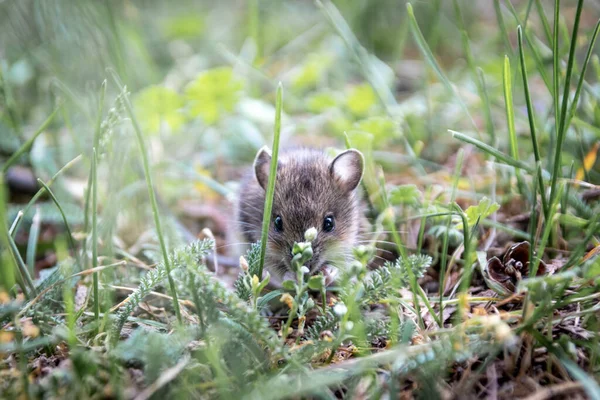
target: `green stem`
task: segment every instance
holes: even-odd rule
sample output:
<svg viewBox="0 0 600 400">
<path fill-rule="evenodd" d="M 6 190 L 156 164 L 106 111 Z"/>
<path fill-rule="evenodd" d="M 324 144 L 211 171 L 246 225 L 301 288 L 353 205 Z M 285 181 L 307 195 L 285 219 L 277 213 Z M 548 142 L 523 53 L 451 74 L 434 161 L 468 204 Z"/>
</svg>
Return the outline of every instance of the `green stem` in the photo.
<svg viewBox="0 0 600 400">
<path fill-rule="evenodd" d="M 49 186 L 40 179 L 37 179 L 38 182 L 44 189 L 49 195 L 52 200 L 55 204 L 60 213 L 67 232 L 69 243 L 75 255 L 78 264 L 81 265 L 81 262 L 71 230 L 68 223 L 66 215 L 58 200 L 52 191 Z"/>
<path fill-rule="evenodd" d="M 97 241 L 97 156 L 96 149 L 94 146 L 92 157 L 92 174 L 91 178 L 92 186 L 92 240 L 92 266 L 95 270 L 98 266 Z M 93 272 L 93 284 L 94 306 L 94 316 L 97 324 L 99 321 L 100 310 L 99 291 L 99 281 L 98 272 Z"/>
<path fill-rule="evenodd" d="M 541 157 L 538 144 L 535 125 L 535 116 L 530 94 L 529 89 L 525 59 L 524 55 L 521 26 L 519 26 L 517 31 L 518 35 L 519 52 L 522 76 L 523 80 L 525 98 L 527 107 L 530 132 L 536 164 L 540 164 Z M 537 172 L 537 178 L 539 182 L 542 206 L 545 215 L 548 215 L 548 206 L 545 195 L 544 190 L 543 180 L 541 172 L 541 168 L 536 168 Z"/>
<path fill-rule="evenodd" d="M 178 298 L 175 283 L 171 274 L 171 265 L 166 246 L 161 226 L 159 212 L 153 182 L 151 170 L 146 147 L 141 129 L 135 115 L 129 96 L 125 93 L 123 97 L 124 104 L 132 123 L 142 158 L 144 173 L 151 204 L 154 221 L 160 245 L 169 284 L 170 292 L 178 323 L 182 325 L 182 320 Z M 119 81 L 118 77 L 114 75 L 115 81 L 122 92 L 124 88 Z"/>
<path fill-rule="evenodd" d="M 272 208 L 277 169 L 281 127 L 282 95 L 283 90 L 281 82 L 280 82 L 277 89 L 276 100 L 276 109 L 274 129 L 274 134 L 272 148 L 272 153 L 270 165 L 270 170 L 267 189 L 265 196 L 265 200 L 263 214 L 261 240 L 260 259 L 258 273 L 259 280 L 262 280 L 268 235 L 271 218 L 271 212 Z"/>
<path fill-rule="evenodd" d="M 40 210 L 38 209 L 35 213 L 33 217 L 28 240 L 26 255 L 26 262 L 29 268 L 30 273 L 33 274 L 34 272 L 34 267 L 36 258 L 37 248 L 39 237 L 41 221 Z"/>
<path fill-rule="evenodd" d="M 554 39 L 553 48 L 554 70 L 554 88 L 555 86 L 554 100 L 556 109 L 555 111 L 556 139 L 553 170 L 551 182 L 550 206 L 556 197 L 556 187 L 561 165 L 562 147 L 566 131 L 567 113 L 571 76 L 575 59 L 575 53 L 578 30 L 582 10 L 583 0 L 578 1 L 571 40 L 563 93 L 561 108 L 559 113 L 558 106 L 559 76 L 560 72 L 559 67 L 558 41 L 559 19 L 559 12 L 560 0 L 556 0 L 555 4 Z M 550 215 L 547 215 L 545 219 L 549 219 Z"/>
<path fill-rule="evenodd" d="M 440 262 L 439 289 L 439 298 L 442 299 L 445 289 L 445 278 L 447 267 L 447 261 L 448 247 L 450 223 L 452 218 L 449 215 L 446 224 L 446 230 L 443 238 L 442 251 Z M 453 184 L 451 195 L 450 204 L 454 204 L 455 201 L 457 188 L 463 161 L 464 152 L 462 148 L 457 153 Z M 439 313 L 439 320 L 443 321 L 444 302 L 440 302 Z"/>
<path fill-rule="evenodd" d="M 19 229 L 21 223 L 23 219 L 22 217 L 26 215 L 30 209 L 44 193 L 47 190 L 41 187 L 31 199 L 19 215 L 22 216 L 18 219 L 16 219 L 10 231 L 11 236 L 14 238 Z M 58 171 L 54 174 L 52 178 L 46 184 L 49 188 L 54 182 L 63 172 L 67 170 L 77 162 L 81 159 L 81 154 L 70 161 L 66 164 Z"/>
<path fill-rule="evenodd" d="M 4 164 L 2 168 L 2 174 L 5 174 L 9 168 L 11 166 L 20 158 L 22 154 L 29 150 L 38 136 L 45 130 L 52 121 L 55 116 L 59 110 L 62 104 L 59 104 L 52 113 L 44 122 L 26 143 L 23 144 Z"/>
</svg>

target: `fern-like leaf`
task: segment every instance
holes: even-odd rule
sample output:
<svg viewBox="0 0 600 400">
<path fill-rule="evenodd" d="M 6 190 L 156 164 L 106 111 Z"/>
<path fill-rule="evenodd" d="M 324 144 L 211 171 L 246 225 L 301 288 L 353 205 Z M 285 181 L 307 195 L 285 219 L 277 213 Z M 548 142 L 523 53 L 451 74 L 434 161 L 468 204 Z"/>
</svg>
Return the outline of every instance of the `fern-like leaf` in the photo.
<svg viewBox="0 0 600 400">
<path fill-rule="evenodd" d="M 401 256 L 394 262 L 386 262 L 384 266 L 372 272 L 364 279 L 363 283 L 365 291 L 363 297 L 366 304 L 372 304 L 388 296 L 389 292 L 394 286 L 409 287 L 409 267 L 417 279 L 422 277 L 431 264 L 432 258 L 426 255 L 411 255 L 405 260 Z"/>
<path fill-rule="evenodd" d="M 160 262 L 154 269 L 150 271 L 142 278 L 139 286 L 126 300 L 124 305 L 120 309 L 116 320 L 113 325 L 111 336 L 113 344 L 118 340 L 121 331 L 127 319 L 137 306 L 150 291 L 167 277 L 167 273 L 164 262 Z M 197 241 L 176 250 L 169 256 L 172 271 L 177 269 L 185 265 L 191 260 L 197 260 L 206 255 L 214 246 L 214 240 L 205 239 L 201 241 Z"/>
<path fill-rule="evenodd" d="M 248 271 L 241 270 L 236 282 L 235 280 L 234 286 L 237 296 L 244 301 L 249 301 L 251 296 L 251 282 L 252 276 L 257 275 L 259 271 L 260 261 L 260 241 L 251 245 L 250 249 L 247 252 L 245 258 L 248 264 Z"/>
</svg>

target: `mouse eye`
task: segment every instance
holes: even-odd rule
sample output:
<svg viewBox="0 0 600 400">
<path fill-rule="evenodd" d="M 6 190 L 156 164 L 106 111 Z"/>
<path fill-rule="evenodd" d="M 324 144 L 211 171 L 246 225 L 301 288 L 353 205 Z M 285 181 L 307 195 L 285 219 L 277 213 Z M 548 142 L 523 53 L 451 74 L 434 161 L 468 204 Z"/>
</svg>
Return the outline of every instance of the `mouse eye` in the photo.
<svg viewBox="0 0 600 400">
<path fill-rule="evenodd" d="M 276 231 L 281 232 L 283 231 L 283 223 L 282 218 L 278 215 L 277 215 L 274 220 L 274 224 L 275 228 Z"/>
<path fill-rule="evenodd" d="M 334 229 L 335 225 L 334 219 L 333 216 L 326 216 L 323 222 L 323 230 L 327 232 L 331 232 Z"/>
</svg>

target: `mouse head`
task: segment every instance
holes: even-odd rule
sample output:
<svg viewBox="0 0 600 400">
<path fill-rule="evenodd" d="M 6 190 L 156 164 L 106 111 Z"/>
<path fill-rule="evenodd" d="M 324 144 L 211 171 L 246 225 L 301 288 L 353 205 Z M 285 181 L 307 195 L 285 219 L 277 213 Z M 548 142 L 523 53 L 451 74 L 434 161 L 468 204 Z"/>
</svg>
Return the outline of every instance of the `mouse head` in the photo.
<svg viewBox="0 0 600 400">
<path fill-rule="evenodd" d="M 359 200 L 356 189 L 362 177 L 364 161 L 361 153 L 353 149 L 344 151 L 332 160 L 323 151 L 300 149 L 283 153 L 278 161 L 271 219 L 268 235 L 268 262 L 283 274 L 291 270 L 292 249 L 294 242 L 304 241 L 304 233 L 311 227 L 317 228 L 317 236 L 312 242 L 313 258 L 307 265 L 312 274 L 327 265 L 333 266 L 340 265 L 347 259 L 356 243 L 360 222 Z M 271 155 L 267 149 L 263 148 L 258 152 L 254 165 L 255 177 L 261 187 L 267 192 Z"/>
</svg>

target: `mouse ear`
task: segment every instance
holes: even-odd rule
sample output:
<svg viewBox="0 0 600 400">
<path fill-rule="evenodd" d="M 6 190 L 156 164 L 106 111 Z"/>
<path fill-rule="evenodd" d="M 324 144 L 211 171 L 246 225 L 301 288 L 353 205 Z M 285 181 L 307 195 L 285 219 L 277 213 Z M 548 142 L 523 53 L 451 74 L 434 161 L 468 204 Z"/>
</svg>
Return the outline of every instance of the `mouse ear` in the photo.
<svg viewBox="0 0 600 400">
<path fill-rule="evenodd" d="M 270 170 L 271 154 L 268 148 L 264 145 L 258 152 L 254 162 L 254 169 L 256 178 L 261 187 L 266 191 L 268 183 L 269 171 Z"/>
<path fill-rule="evenodd" d="M 347 191 L 352 191 L 358 186 L 363 174 L 363 168 L 364 162 L 362 153 L 354 149 L 350 149 L 339 154 L 331 163 L 329 167 L 330 173 L 342 188 Z"/>
</svg>

